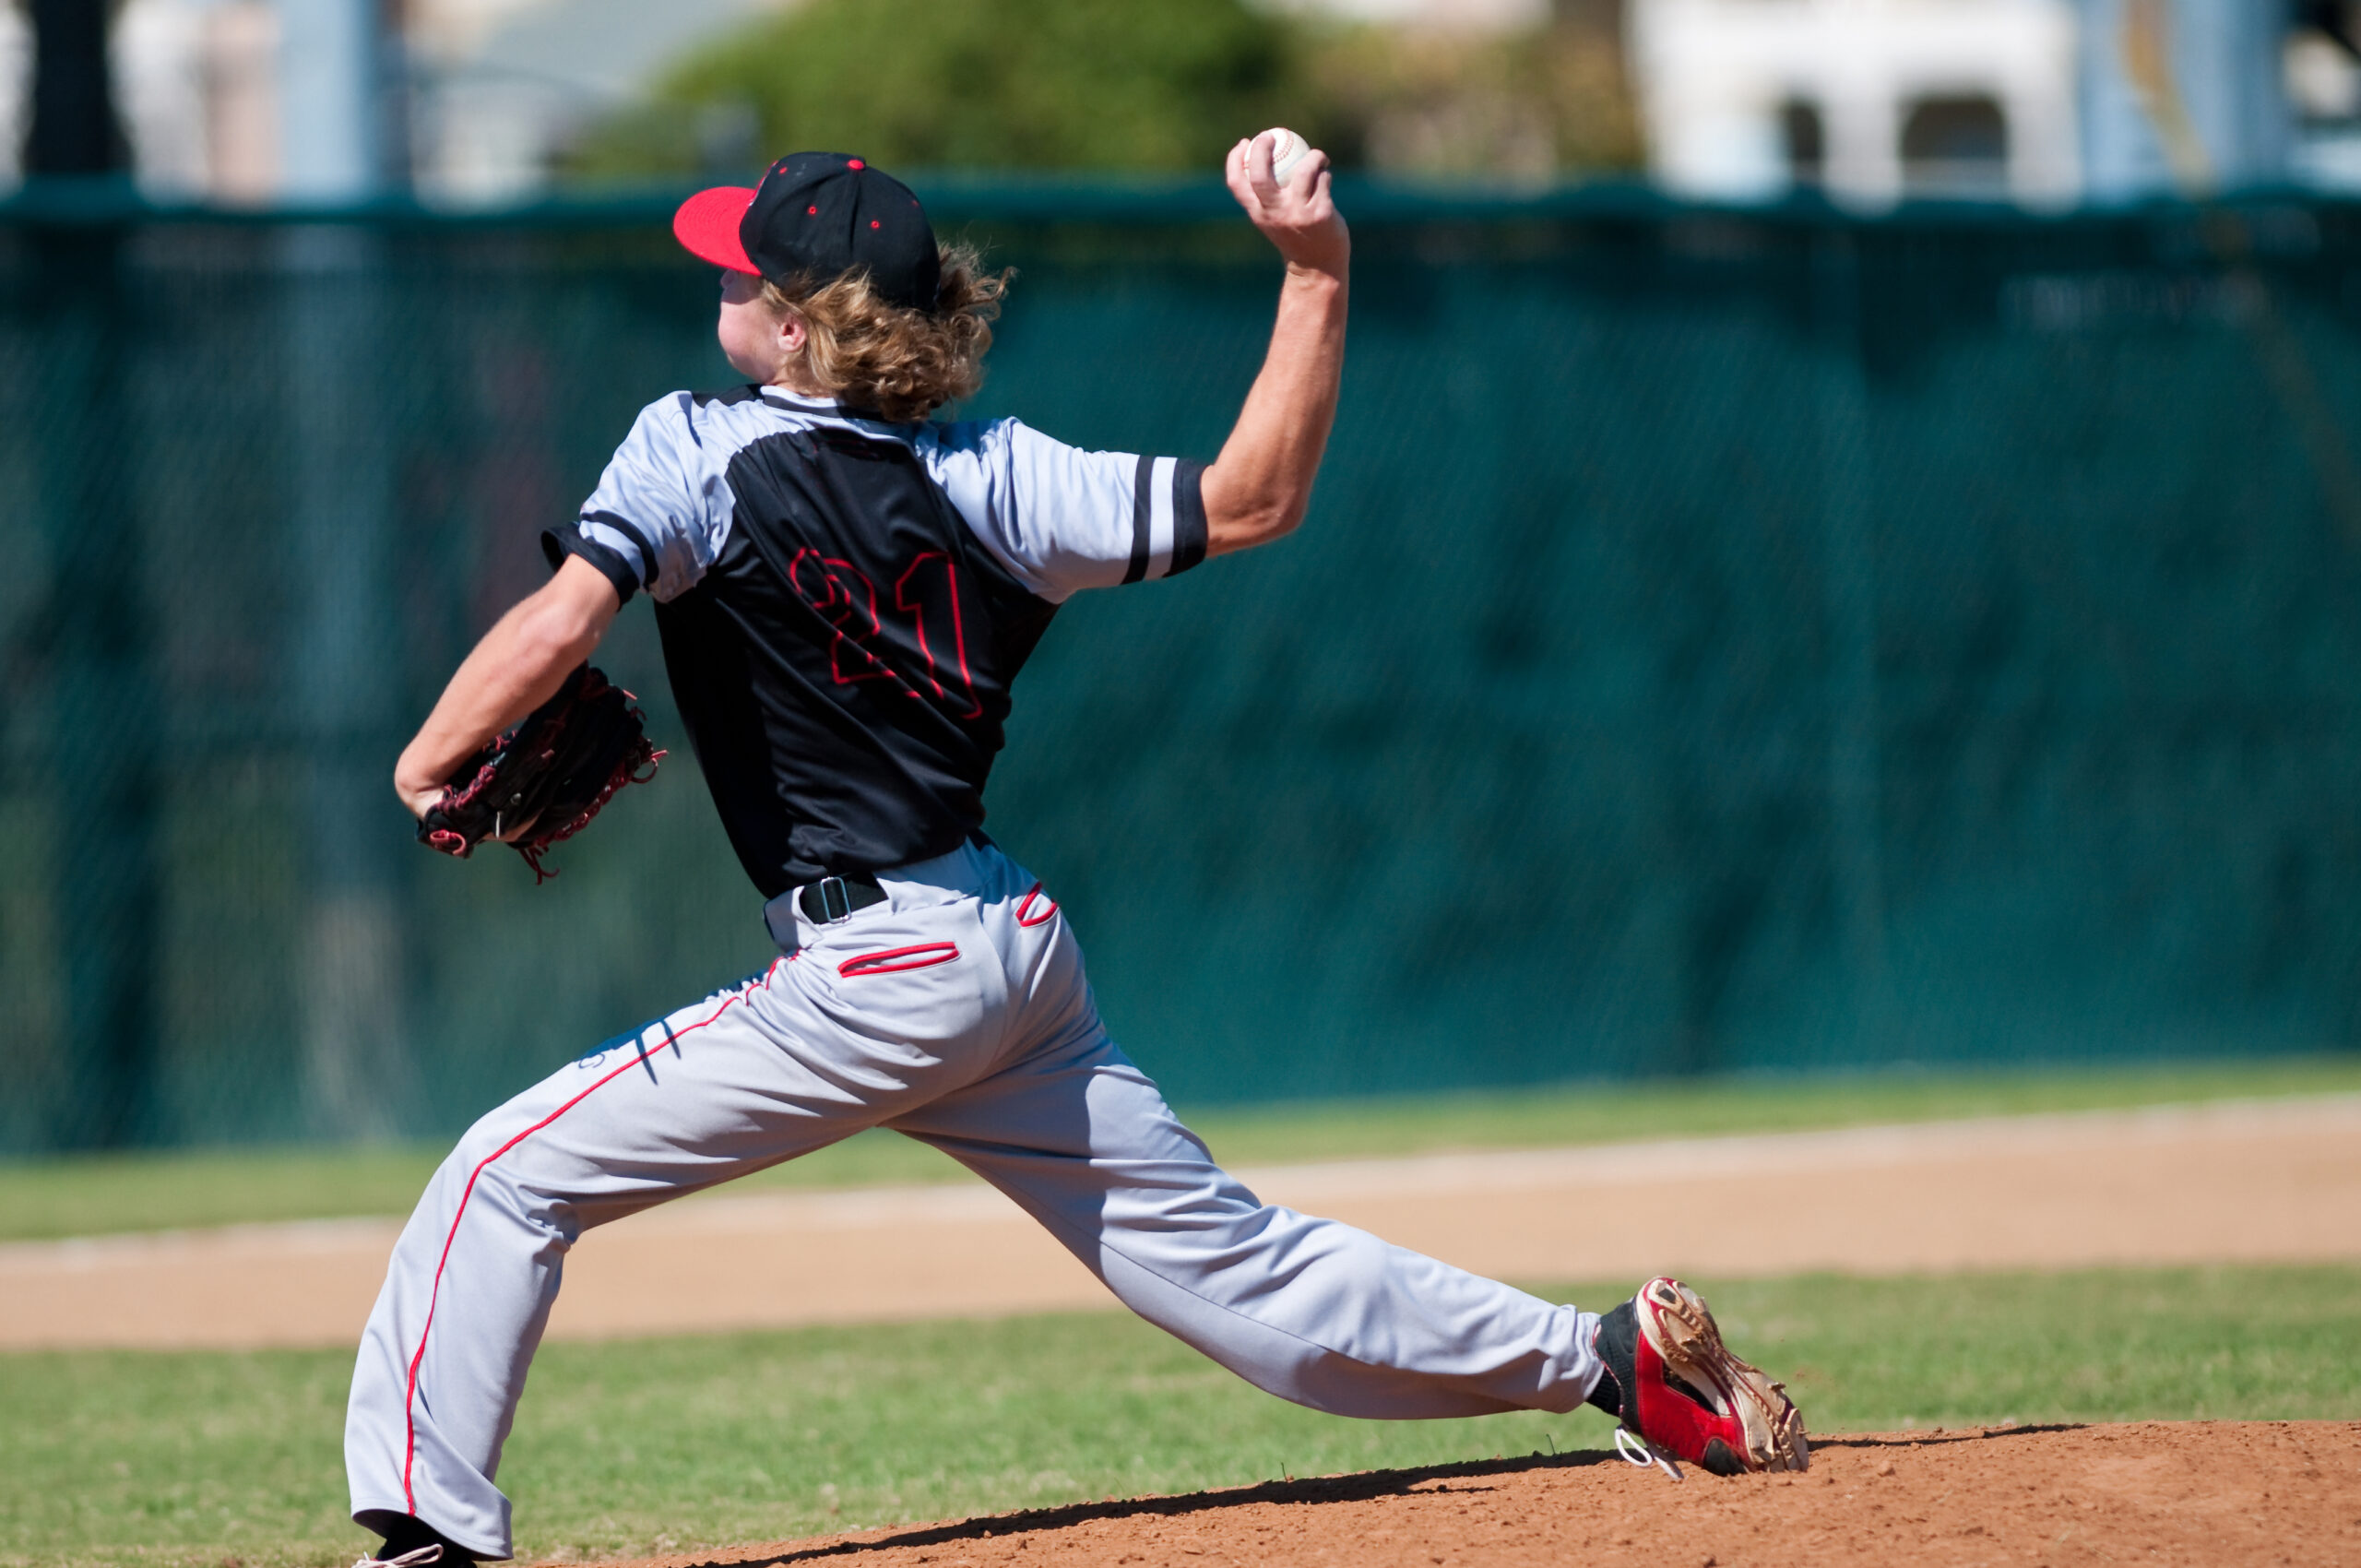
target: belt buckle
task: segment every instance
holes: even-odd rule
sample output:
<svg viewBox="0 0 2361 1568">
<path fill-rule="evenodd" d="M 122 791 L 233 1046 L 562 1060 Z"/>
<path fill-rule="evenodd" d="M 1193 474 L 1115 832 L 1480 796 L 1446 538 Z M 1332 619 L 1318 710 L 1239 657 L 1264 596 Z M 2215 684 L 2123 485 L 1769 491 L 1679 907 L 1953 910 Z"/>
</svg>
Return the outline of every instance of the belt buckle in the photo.
<svg viewBox="0 0 2361 1568">
<path fill-rule="evenodd" d="M 818 885 L 824 917 L 824 923 L 834 924 L 848 920 L 853 911 L 847 887 L 842 878 L 831 875 L 822 878 Z"/>
</svg>

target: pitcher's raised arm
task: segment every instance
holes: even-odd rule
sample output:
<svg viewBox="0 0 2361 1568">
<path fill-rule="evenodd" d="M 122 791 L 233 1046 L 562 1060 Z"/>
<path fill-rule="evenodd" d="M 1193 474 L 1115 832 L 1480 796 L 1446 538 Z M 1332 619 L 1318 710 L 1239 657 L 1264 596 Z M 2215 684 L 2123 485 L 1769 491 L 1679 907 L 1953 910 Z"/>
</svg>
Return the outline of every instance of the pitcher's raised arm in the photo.
<svg viewBox="0 0 2361 1568">
<path fill-rule="evenodd" d="M 1301 522 L 1337 407 L 1347 321 L 1350 237 L 1333 202 L 1326 156 L 1316 150 L 1302 155 L 1283 185 L 1273 175 L 1274 135 L 1267 133 L 1235 146 L 1228 160 L 1228 184 L 1249 217 L 1287 263 L 1270 350 L 1222 453 L 1203 478 L 1209 555 L 1248 548 L 1283 537 Z"/>
</svg>

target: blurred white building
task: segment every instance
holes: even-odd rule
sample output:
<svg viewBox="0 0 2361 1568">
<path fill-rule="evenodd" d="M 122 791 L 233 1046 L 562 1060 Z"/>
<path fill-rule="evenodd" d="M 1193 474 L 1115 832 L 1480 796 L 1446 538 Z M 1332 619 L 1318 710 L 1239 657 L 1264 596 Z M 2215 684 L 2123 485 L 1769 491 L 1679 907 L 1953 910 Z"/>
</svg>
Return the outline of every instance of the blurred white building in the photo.
<svg viewBox="0 0 2361 1568">
<path fill-rule="evenodd" d="M 2295 176 L 2306 184 L 2348 192 L 2361 191 L 2361 61 L 2353 46 L 2318 30 L 2307 30 L 2291 39 L 2286 54 L 2287 84 L 2296 126 L 2292 161 Z M 2348 18 L 2361 23 L 2361 6 L 2347 6 Z M 2348 27 L 2348 32 L 2361 34 L 2361 27 Z"/>
<path fill-rule="evenodd" d="M 2293 144 L 2286 101 L 2287 8 L 2270 0 L 1628 0 L 1631 65 L 1655 175 L 1672 192 L 1697 198 L 1744 202 L 1775 198 L 1799 187 L 1819 187 L 1845 206 L 1876 210 L 1910 196 L 2008 199 L 2035 208 L 2285 180 Z"/>
<path fill-rule="evenodd" d="M 32 42 L 29 24 L 13 6 L 0 3 L 0 186 L 11 184 L 18 179 L 24 132 Z"/>
<path fill-rule="evenodd" d="M 384 97 L 373 30 L 375 0 L 126 0 L 116 8 L 111 37 L 118 113 L 131 148 L 135 175 L 143 192 L 157 200 L 259 204 L 289 199 L 345 200 L 371 193 L 381 165 L 376 124 Z M 30 27 L 15 5 L 0 0 L 0 128 L 6 132 L 0 177 L 15 181 L 29 106 L 31 45 Z"/>
<path fill-rule="evenodd" d="M 2082 194 L 2075 64 L 2076 19 L 2069 0 L 1633 0 L 1630 49 L 1655 175 L 1669 190 L 1684 196 L 1740 202 L 1779 197 L 1797 184 L 1821 184 L 1834 196 L 1862 206 L 1889 206 L 1907 193 L 2011 197 L 2031 206 L 2068 206 Z"/>
<path fill-rule="evenodd" d="M 261 0 L 130 0 L 118 11 L 113 39 L 118 104 L 140 185 L 153 198 L 169 201 L 210 199 L 234 205 L 266 203 L 279 195 L 282 168 L 279 106 L 282 27 L 279 10 Z"/>
</svg>

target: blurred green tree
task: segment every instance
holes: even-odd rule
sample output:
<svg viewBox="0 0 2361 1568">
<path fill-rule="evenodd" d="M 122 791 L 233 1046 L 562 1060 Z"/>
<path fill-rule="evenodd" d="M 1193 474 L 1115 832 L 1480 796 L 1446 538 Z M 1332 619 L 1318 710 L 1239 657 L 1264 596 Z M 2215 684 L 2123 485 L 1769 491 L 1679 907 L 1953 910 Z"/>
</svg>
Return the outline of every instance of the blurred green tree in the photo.
<svg viewBox="0 0 2361 1568">
<path fill-rule="evenodd" d="M 1308 54 L 1309 98 L 1320 103 L 1328 123 L 1350 128 L 1346 140 L 1368 166 L 1383 173 L 1432 178 L 1474 176 L 1489 180 L 1544 181 L 1573 172 L 1633 172 L 1643 162 L 1643 151 L 1616 32 L 1578 13 L 1540 27 L 1502 33 L 1366 25 L 1319 34 Z"/>
<path fill-rule="evenodd" d="M 812 0 L 699 50 L 665 75 L 651 102 L 592 128 L 566 160 L 569 172 L 588 178 L 751 172 L 778 149 L 813 146 L 860 153 L 889 167 L 1204 171 L 1240 136 L 1280 122 L 1334 141 L 1335 120 L 1316 102 L 1302 35 L 1287 21 L 1230 0 Z"/>
</svg>

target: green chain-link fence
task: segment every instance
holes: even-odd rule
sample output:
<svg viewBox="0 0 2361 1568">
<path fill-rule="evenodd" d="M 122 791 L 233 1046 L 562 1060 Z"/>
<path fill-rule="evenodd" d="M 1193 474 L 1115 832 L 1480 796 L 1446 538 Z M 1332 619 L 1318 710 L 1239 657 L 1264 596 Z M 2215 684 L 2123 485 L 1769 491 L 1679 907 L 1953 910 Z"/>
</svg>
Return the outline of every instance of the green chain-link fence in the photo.
<svg viewBox="0 0 2361 1568">
<path fill-rule="evenodd" d="M 1199 1101 L 1660 1073 L 2354 1048 L 2361 1023 L 2361 211 L 2297 204 L 2047 220 L 1935 212 L 1863 225 L 1809 212 L 1739 215 L 1593 196 L 1459 208 L 1362 196 L 1346 401 L 1311 521 L 1283 546 L 1069 607 L 1022 682 L 991 825 L 1074 917 L 1117 1037 L 1180 1099 Z M 444 1132 L 593 1042 L 755 968 L 769 949 L 679 735 L 645 608 L 627 611 L 600 663 L 641 694 L 671 761 L 560 854 L 548 887 L 504 855 L 457 863 L 417 850 L 386 782 L 393 755 L 476 632 L 541 577 L 537 530 L 570 515 L 643 401 L 730 377 L 710 340 L 711 276 L 670 249 L 657 208 L 481 220 L 244 221 L 145 215 L 65 225 L 0 216 L 0 1147 Z M 1213 457 L 1259 360 L 1277 270 L 1204 191 L 1132 199 L 1013 187 L 936 200 L 1022 272 L 977 412 L 1013 411 L 1070 442 Z"/>
</svg>

